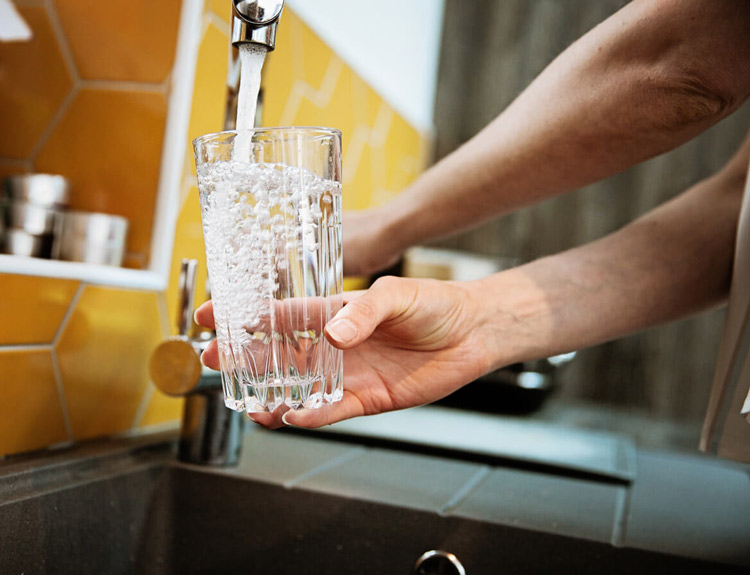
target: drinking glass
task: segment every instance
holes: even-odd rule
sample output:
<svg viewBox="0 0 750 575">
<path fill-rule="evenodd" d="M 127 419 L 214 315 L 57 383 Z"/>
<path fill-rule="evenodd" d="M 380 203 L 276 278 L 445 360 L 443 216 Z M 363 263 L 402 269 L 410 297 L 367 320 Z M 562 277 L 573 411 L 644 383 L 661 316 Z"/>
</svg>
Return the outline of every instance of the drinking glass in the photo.
<svg viewBox="0 0 750 575">
<path fill-rule="evenodd" d="M 341 133 L 335 129 L 312 127 L 285 127 L 223 132 L 198 137 L 194 142 L 203 228 L 225 402 L 229 408 L 250 413 L 272 411 L 283 405 L 293 409 L 314 408 L 340 400 L 343 393 L 342 352 L 331 346 L 322 333 L 325 326 L 341 307 L 343 287 L 341 236 L 342 189 L 341 184 Z"/>
</svg>

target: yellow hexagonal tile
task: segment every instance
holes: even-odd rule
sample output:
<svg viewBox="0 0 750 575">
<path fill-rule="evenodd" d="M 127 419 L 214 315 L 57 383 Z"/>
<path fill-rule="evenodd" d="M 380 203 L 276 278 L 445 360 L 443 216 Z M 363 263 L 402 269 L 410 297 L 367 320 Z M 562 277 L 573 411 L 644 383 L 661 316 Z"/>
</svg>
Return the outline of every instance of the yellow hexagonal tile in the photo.
<svg viewBox="0 0 750 575">
<path fill-rule="evenodd" d="M 212 11 L 215 15 L 219 17 L 226 22 L 229 23 L 230 21 L 232 11 L 231 6 L 231 2 L 228 0 L 208 0 L 206 8 Z"/>
<path fill-rule="evenodd" d="M 192 140 L 205 134 L 223 130 L 226 107 L 229 36 L 212 23 L 207 26 L 201 42 L 197 61 L 190 120 L 188 130 L 187 152 L 191 173 L 196 173 L 193 158 Z"/>
<path fill-rule="evenodd" d="M 181 0 L 132 0 L 127 3 L 127 9 L 118 9 L 108 2 L 92 2 L 88 0 L 55 0 L 54 5 L 75 59 L 81 77 L 85 79 L 130 81 L 157 83 L 165 81 L 173 65 L 180 14 Z"/>
<path fill-rule="evenodd" d="M 262 85 L 264 90 L 263 113 L 263 126 L 278 126 L 282 117 L 295 82 L 295 76 L 292 66 L 292 44 L 289 32 L 290 21 L 297 19 L 296 15 L 286 8 L 278 27 L 276 39 L 276 47 L 274 51 L 267 54 L 262 71 Z"/>
<path fill-rule="evenodd" d="M 68 440 L 64 419 L 54 374 L 54 369 L 51 350 L 0 350 L 0 373 L 2 373 L 0 411 L 0 455 L 5 455 L 35 450 Z"/>
<path fill-rule="evenodd" d="M 81 439 L 122 432 L 130 429 L 149 380 L 148 364 L 152 351 L 163 338 L 158 308 L 158 294 L 154 293 L 92 286 L 87 286 L 81 296 L 57 347 L 64 388 L 74 437 Z"/>
<path fill-rule="evenodd" d="M 127 251 L 140 256 L 143 261 L 148 261 L 155 203 L 158 189 L 160 163 L 167 108 L 165 96 L 153 92 L 105 90 L 83 90 L 78 95 L 53 133 L 37 159 L 36 170 L 63 174 L 71 180 L 72 186 L 70 205 L 72 209 L 115 214 L 128 218 L 130 225 L 128 234 Z"/>
<path fill-rule="evenodd" d="M 206 290 L 207 270 L 198 189 L 192 186 L 178 217 L 176 228 L 172 262 L 168 287 L 166 294 L 167 307 L 171 329 L 176 333 L 179 299 L 179 280 L 182 258 L 198 260 L 195 296 L 194 305 L 199 306 L 206 298 Z"/>
<path fill-rule="evenodd" d="M 73 84 L 55 39 L 55 35 L 44 8 L 40 6 L 19 7 L 20 12 L 32 30 L 34 39 L 29 42 L 0 43 L 0 124 L 2 131 L 0 142 L 0 156 L 19 159 L 28 157 L 57 111 Z"/>
<path fill-rule="evenodd" d="M 0 274 L 3 296 L 0 300 L 0 315 L 3 319 L 0 323 L 0 345 L 17 344 L 32 344 L 51 343 L 79 285 L 79 281 L 7 274 Z"/>
<path fill-rule="evenodd" d="M 139 423 L 139 427 L 145 427 L 180 421 L 183 413 L 184 399 L 170 397 L 164 394 L 155 387 L 145 411 L 142 419 Z"/>
<path fill-rule="evenodd" d="M 289 22 L 289 33 L 291 37 L 293 65 L 296 77 L 312 86 L 318 85 L 327 72 L 329 65 L 329 60 L 334 54 L 330 47 L 308 26 L 299 18 L 295 16 Z"/>
</svg>

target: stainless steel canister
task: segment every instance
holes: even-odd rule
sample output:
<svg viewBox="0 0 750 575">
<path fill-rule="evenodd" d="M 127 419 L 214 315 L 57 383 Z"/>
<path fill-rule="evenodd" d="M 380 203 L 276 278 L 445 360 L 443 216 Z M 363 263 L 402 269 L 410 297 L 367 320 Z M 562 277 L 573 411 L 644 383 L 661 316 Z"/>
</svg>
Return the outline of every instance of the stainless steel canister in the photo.
<svg viewBox="0 0 750 575">
<path fill-rule="evenodd" d="M 70 182 L 62 176 L 51 174 L 22 174 L 4 178 L 2 203 L 3 221 L 7 229 L 4 234 L 3 251 L 9 254 L 31 257 L 50 258 L 53 239 L 59 217 L 68 202 L 70 191 Z"/>
<path fill-rule="evenodd" d="M 38 235 L 52 234 L 54 232 L 57 219 L 62 211 L 53 207 L 20 202 L 11 202 L 8 207 L 8 224 L 10 228 L 21 230 L 29 234 Z"/>
<path fill-rule="evenodd" d="M 75 211 L 67 211 L 61 216 L 53 250 L 53 256 L 63 260 L 84 262 L 102 265 L 121 266 L 124 259 L 129 222 L 126 218 L 110 214 Z"/>
<path fill-rule="evenodd" d="M 6 216 L 7 204 L 1 196 L 0 199 L 0 253 L 6 253 Z"/>
<path fill-rule="evenodd" d="M 25 174 L 6 177 L 4 181 L 5 194 L 11 202 L 19 202 L 48 207 L 63 207 L 67 205 L 70 193 L 70 182 L 64 176 L 52 174 Z"/>
<path fill-rule="evenodd" d="M 48 258 L 51 252 L 52 236 L 48 234 L 44 235 L 37 235 L 31 234 L 23 230 L 12 228 L 6 229 L 5 246 L 5 251 L 9 254 L 28 257 L 37 257 Z"/>
</svg>

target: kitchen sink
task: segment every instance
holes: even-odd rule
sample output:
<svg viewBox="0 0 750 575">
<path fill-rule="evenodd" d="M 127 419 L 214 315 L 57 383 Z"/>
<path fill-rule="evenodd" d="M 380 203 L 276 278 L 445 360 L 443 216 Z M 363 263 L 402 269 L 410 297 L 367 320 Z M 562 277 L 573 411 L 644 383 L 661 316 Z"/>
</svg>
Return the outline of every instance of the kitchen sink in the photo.
<svg viewBox="0 0 750 575">
<path fill-rule="evenodd" d="M 653 573 L 671 570 L 678 572 L 743 573 L 750 569 L 747 545 L 720 545 L 695 555 L 659 542 L 658 528 L 646 520 L 646 528 L 627 520 L 638 511 L 638 498 L 627 475 L 596 476 L 569 469 L 508 464 L 507 459 L 451 457 L 450 452 L 419 454 L 413 445 L 405 452 L 395 442 L 376 445 L 357 442 L 350 430 L 344 435 L 259 431 L 248 433 L 240 467 L 227 469 L 182 464 L 174 459 L 176 439 L 171 434 L 94 442 L 63 451 L 8 460 L 0 466 L 0 574 L 186 575 L 191 574 L 410 574 L 417 559 L 429 549 L 454 553 L 470 575 L 513 573 Z M 639 544 L 638 529 L 653 541 Z M 746 537 L 743 525 L 735 537 Z"/>
</svg>

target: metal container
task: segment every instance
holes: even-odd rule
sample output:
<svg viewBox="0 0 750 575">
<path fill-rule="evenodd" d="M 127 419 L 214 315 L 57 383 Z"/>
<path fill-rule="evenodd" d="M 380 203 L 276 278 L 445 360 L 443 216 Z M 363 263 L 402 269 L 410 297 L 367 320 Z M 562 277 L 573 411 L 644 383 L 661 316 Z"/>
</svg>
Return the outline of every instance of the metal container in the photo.
<svg viewBox="0 0 750 575">
<path fill-rule="evenodd" d="M 129 224 L 128 220 L 123 217 L 109 214 L 73 211 L 69 211 L 62 214 L 56 235 L 53 256 L 63 260 L 83 262 L 102 265 L 121 266 L 124 258 L 127 235 Z"/>
<path fill-rule="evenodd" d="M 10 200 L 49 207 L 62 207 L 68 204 L 70 193 L 70 182 L 64 176 L 51 174 L 24 174 L 6 177 L 4 181 L 5 193 Z"/>
<path fill-rule="evenodd" d="M 7 228 L 5 236 L 5 252 L 12 255 L 31 257 L 49 258 L 51 252 L 52 236 L 48 234 L 42 235 L 37 235 L 31 234 L 23 230 L 12 228 Z"/>
<path fill-rule="evenodd" d="M 6 233 L 6 205 L 4 201 L 0 198 L 0 253 L 5 253 Z"/>
<path fill-rule="evenodd" d="M 7 220 L 9 228 L 13 228 L 24 231 L 30 234 L 37 235 L 50 234 L 54 232 L 56 226 L 56 222 L 61 213 L 59 209 L 50 207 L 17 201 L 11 201 L 8 206 L 8 216 Z"/>
</svg>

